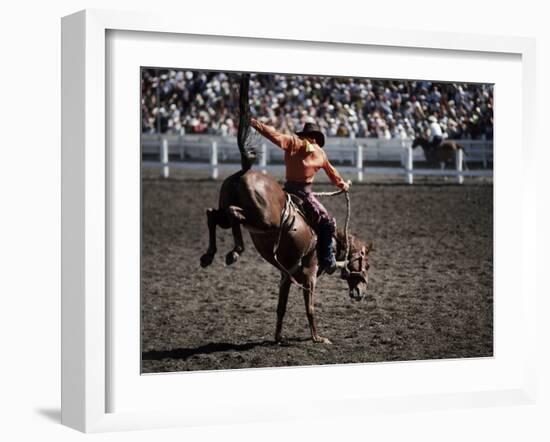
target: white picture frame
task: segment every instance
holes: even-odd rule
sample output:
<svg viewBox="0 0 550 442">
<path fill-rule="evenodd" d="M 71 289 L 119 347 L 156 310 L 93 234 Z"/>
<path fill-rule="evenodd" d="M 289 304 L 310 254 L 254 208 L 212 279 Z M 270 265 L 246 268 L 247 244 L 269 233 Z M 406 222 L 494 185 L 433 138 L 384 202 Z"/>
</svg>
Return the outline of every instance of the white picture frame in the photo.
<svg viewBox="0 0 550 442">
<path fill-rule="evenodd" d="M 108 396 L 112 387 L 108 374 L 113 356 L 107 338 L 112 319 L 107 296 L 110 276 L 108 246 L 111 232 L 107 227 L 112 200 L 109 194 L 106 121 L 109 116 L 106 77 L 107 52 L 106 35 L 110 31 L 152 32 L 167 35 L 213 36 L 277 41 L 290 46 L 295 42 L 311 42 L 328 45 L 373 46 L 382 48 L 425 49 L 440 51 L 465 51 L 474 53 L 512 54 L 521 58 L 522 90 L 521 155 L 525 162 L 521 200 L 522 205 L 520 253 L 521 275 L 521 295 L 518 301 L 523 313 L 517 322 L 524 337 L 534 337 L 536 311 L 535 266 L 525 266 L 527 253 L 535 249 L 534 228 L 534 177 L 528 174 L 529 160 L 534 157 L 533 103 L 535 99 L 535 47 L 533 39 L 408 31 L 398 33 L 366 28 L 332 27 L 328 30 L 304 27 L 298 29 L 255 23 L 234 29 L 231 25 L 199 19 L 183 24 L 175 17 L 138 13 L 86 10 L 63 18 L 62 25 L 62 375 L 62 424 L 87 432 L 209 424 L 213 422 L 247 422 L 297 417 L 300 407 L 256 407 L 252 401 L 245 399 L 233 410 L 204 413 L 200 408 L 192 415 L 184 407 L 145 411 L 109 411 Z M 312 403 L 315 415 L 328 416 L 367 413 L 381 409 L 388 411 L 509 404 L 533 403 L 535 395 L 535 339 L 525 339 L 525 352 L 518 356 L 522 369 L 521 379 L 515 377 L 508 385 L 487 390 L 478 387 L 461 393 L 446 391 L 444 386 L 435 392 L 409 395 L 392 392 L 375 398 L 366 396 L 316 398 Z M 221 372 L 215 379 L 219 382 L 220 376 L 235 376 Z M 202 377 L 214 379 L 214 374 L 204 373 Z M 270 376 L 269 370 L 263 370 L 260 376 Z M 358 371 L 363 369 L 359 364 L 352 369 Z M 330 370 L 342 370 L 341 366 Z"/>
</svg>

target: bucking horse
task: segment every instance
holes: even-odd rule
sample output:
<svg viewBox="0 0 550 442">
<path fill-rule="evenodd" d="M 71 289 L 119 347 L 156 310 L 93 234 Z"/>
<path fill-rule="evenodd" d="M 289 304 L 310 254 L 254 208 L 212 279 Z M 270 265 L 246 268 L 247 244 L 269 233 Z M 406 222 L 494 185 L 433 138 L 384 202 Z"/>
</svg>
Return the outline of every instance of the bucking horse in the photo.
<svg viewBox="0 0 550 442">
<path fill-rule="evenodd" d="M 218 209 L 207 208 L 207 223 L 209 231 L 209 243 L 207 251 L 200 259 L 201 267 L 207 267 L 212 263 L 216 252 L 216 226 L 233 231 L 234 247 L 226 254 L 226 264 L 230 265 L 236 262 L 244 251 L 241 225 L 248 230 L 254 245 L 262 257 L 281 272 L 279 289 L 275 342 L 282 342 L 282 324 L 286 309 L 289 291 L 292 283 L 302 288 L 312 341 L 319 343 L 330 343 L 329 339 L 318 335 L 314 313 L 314 296 L 317 279 L 318 260 L 316 250 L 316 236 L 300 209 L 272 176 L 251 170 L 257 155 L 249 123 L 250 119 L 248 91 L 249 85 L 249 74 L 243 74 L 240 85 L 239 112 L 239 123 L 237 141 L 241 156 L 241 170 L 225 179 L 221 185 Z M 340 277 L 347 281 L 350 298 L 359 300 L 365 297 L 368 283 L 368 255 L 373 245 L 367 245 L 353 235 L 339 230 L 333 239 L 340 270 Z"/>
</svg>

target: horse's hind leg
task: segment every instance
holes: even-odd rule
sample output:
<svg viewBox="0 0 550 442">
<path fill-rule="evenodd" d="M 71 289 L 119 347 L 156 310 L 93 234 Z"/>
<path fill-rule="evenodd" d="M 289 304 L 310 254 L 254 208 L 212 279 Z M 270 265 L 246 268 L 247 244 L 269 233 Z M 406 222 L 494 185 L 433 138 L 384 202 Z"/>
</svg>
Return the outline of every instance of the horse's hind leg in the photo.
<svg viewBox="0 0 550 442">
<path fill-rule="evenodd" d="M 291 282 L 289 278 L 283 273 L 281 273 L 281 279 L 279 287 L 279 295 L 277 309 L 277 319 L 275 335 L 275 342 L 282 342 L 282 325 L 284 316 L 286 312 L 287 303 Z"/>
<path fill-rule="evenodd" d="M 216 226 L 219 220 L 218 221 L 219 210 L 208 208 L 207 211 L 207 223 L 209 231 L 209 243 L 208 248 L 205 254 L 201 256 L 200 261 L 201 266 L 205 267 L 209 266 L 212 262 L 217 251 L 216 244 Z"/>
<path fill-rule="evenodd" d="M 443 173 L 445 169 L 446 165 L 445 161 L 440 161 L 440 171 Z M 448 177 L 445 175 L 443 175 L 443 180 L 446 181 L 448 180 Z"/>
<path fill-rule="evenodd" d="M 231 225 L 234 242 L 234 246 L 232 250 L 226 255 L 226 264 L 230 265 L 236 262 L 240 256 L 244 251 L 244 244 L 240 224 L 245 221 L 243 209 L 237 206 L 230 206 L 227 210 L 228 215 Z"/>
<path fill-rule="evenodd" d="M 467 171 L 469 170 L 464 149 L 462 149 L 462 155 L 463 169 Z"/>
<path fill-rule="evenodd" d="M 234 221 L 232 225 L 232 232 L 234 240 L 234 247 L 226 256 L 226 264 L 230 265 L 236 262 L 244 251 L 244 244 L 242 236 L 241 228 L 239 223 Z"/>
</svg>

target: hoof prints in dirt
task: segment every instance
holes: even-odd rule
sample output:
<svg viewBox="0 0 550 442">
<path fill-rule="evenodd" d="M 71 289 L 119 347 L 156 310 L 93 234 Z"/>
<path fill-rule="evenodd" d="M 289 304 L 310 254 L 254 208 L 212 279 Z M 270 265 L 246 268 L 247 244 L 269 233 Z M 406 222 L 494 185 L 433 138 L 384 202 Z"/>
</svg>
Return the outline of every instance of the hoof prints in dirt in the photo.
<svg viewBox="0 0 550 442">
<path fill-rule="evenodd" d="M 352 217 L 351 230 L 367 241 L 374 240 L 375 250 L 370 258 L 369 298 L 362 302 L 350 302 L 346 284 L 335 275 L 320 277 L 317 288 L 316 311 L 319 332 L 330 339 L 333 345 L 314 344 L 310 339 L 301 291 L 292 287 L 283 329 L 286 338 L 282 346 L 273 341 L 279 276 L 277 271 L 259 257 L 249 238 L 245 234 L 245 251 L 237 263 L 229 267 L 225 263 L 225 255 L 232 247 L 231 231 L 218 230 L 218 252 L 209 268 L 201 268 L 199 261 L 208 244 L 205 209 L 217 205 L 220 182 L 143 179 L 142 248 L 142 372 L 157 372 L 406 360 L 492 356 L 493 349 L 493 215 L 492 184 L 454 186 L 411 186 L 357 185 L 352 188 Z M 323 201 L 342 224 L 346 204 L 342 197 Z"/>
</svg>

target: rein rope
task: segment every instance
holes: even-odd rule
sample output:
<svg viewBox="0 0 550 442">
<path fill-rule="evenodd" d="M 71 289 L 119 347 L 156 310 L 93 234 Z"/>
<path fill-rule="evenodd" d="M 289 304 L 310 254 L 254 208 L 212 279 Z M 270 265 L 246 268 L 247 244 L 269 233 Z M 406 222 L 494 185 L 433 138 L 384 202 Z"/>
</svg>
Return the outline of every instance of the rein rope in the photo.
<svg viewBox="0 0 550 442">
<path fill-rule="evenodd" d="M 309 291 L 310 289 L 297 282 L 295 278 L 291 275 L 296 271 L 303 255 L 298 261 L 290 270 L 286 269 L 279 261 L 277 257 L 277 251 L 278 251 L 285 223 L 290 215 L 291 200 L 290 195 L 287 194 L 285 205 L 281 214 L 281 220 L 278 234 L 278 238 L 273 251 L 274 260 L 279 266 L 281 270 L 285 273 L 287 278 L 295 285 L 305 290 Z M 344 231 L 346 243 L 346 247 L 344 259 L 344 271 L 347 271 L 347 266 L 349 262 L 348 256 L 350 247 L 349 234 L 349 223 L 351 215 L 351 204 L 349 192 L 342 189 L 334 192 L 313 192 L 313 196 L 324 197 L 331 197 L 339 195 L 343 193 L 345 194 L 347 210 Z"/>
<path fill-rule="evenodd" d="M 350 246 L 349 235 L 349 224 L 351 216 L 351 203 L 349 193 L 349 191 L 344 191 L 344 189 L 332 192 L 313 192 L 313 196 L 326 197 L 330 197 L 339 195 L 343 193 L 345 194 L 347 210 L 344 231 L 346 246 L 344 258 L 344 268 L 347 272 L 347 266 L 349 261 L 348 258 Z"/>
</svg>

